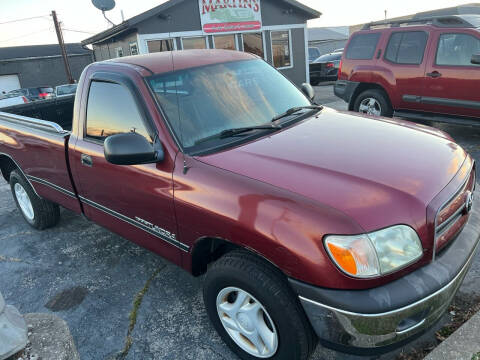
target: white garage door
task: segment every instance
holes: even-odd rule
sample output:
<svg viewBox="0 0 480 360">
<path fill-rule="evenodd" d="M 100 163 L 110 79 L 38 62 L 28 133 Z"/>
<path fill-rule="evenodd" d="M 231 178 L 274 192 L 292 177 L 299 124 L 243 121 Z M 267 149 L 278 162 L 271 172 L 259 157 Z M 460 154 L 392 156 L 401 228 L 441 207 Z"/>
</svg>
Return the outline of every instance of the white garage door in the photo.
<svg viewBox="0 0 480 360">
<path fill-rule="evenodd" d="M 20 83 L 18 77 L 18 75 L 14 74 L 16 75 L 0 75 L 0 93 L 1 95 L 4 91 L 7 92 L 21 88 L 20 87 Z"/>
</svg>

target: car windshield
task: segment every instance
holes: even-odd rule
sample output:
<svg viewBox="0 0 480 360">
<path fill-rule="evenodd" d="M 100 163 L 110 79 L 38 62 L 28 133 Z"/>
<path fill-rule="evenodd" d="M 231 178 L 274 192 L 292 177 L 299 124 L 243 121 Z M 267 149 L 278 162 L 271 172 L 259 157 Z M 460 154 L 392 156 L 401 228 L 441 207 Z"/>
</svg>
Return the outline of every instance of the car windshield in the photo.
<svg viewBox="0 0 480 360">
<path fill-rule="evenodd" d="M 324 62 L 340 60 L 342 56 L 342 53 L 335 53 L 331 54 L 326 54 L 321 56 L 315 60 L 316 63 L 320 62 Z"/>
<path fill-rule="evenodd" d="M 73 94 L 75 93 L 77 88 L 77 84 L 71 84 L 73 85 L 68 85 L 58 86 L 56 89 L 57 96 L 58 95 L 64 95 Z"/>
<path fill-rule="evenodd" d="M 208 147 L 223 146 L 227 143 L 238 142 L 240 138 L 222 138 L 219 134 L 226 130 L 271 124 L 272 118 L 285 112 L 292 107 L 299 107 L 312 105 L 306 96 L 288 80 L 272 67 L 262 60 L 245 60 L 193 68 L 149 77 L 148 82 L 166 116 L 176 136 L 187 152 L 196 152 L 201 151 Z M 213 143 L 205 140 L 214 137 Z"/>
</svg>

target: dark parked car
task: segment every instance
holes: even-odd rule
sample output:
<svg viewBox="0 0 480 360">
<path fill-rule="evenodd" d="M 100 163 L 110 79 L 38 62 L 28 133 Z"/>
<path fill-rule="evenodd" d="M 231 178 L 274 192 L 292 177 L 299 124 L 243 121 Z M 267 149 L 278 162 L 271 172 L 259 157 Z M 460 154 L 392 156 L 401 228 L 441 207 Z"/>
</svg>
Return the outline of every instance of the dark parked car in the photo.
<svg viewBox="0 0 480 360">
<path fill-rule="evenodd" d="M 305 360 L 313 351 L 319 337 L 325 345 L 341 350 L 360 353 L 386 351 L 416 337 L 443 316 L 469 269 L 478 248 L 480 213 L 474 200 L 475 164 L 471 156 L 443 131 L 406 122 L 341 113 L 312 103 L 313 89 L 305 83 L 300 90 L 261 58 L 252 54 L 220 50 L 190 50 L 119 58 L 89 65 L 81 75 L 77 95 L 39 103 L 19 105 L 0 113 L 0 169 L 26 222 L 40 231 L 59 223 L 59 204 L 157 253 L 196 276 L 205 274 L 203 295 L 206 311 L 221 337 L 241 359 Z M 185 327 L 195 326 L 186 320 Z"/>
<path fill-rule="evenodd" d="M 469 121 L 480 118 L 480 15 L 462 15 L 413 20 L 403 23 L 373 23 L 365 26 L 364 29 L 352 35 L 346 47 L 338 80 L 335 86 L 335 94 L 349 103 L 349 109 L 372 115 L 392 116 L 394 114 L 405 117 L 446 121 Z"/>
<path fill-rule="evenodd" d="M 328 81 L 337 80 L 340 63 L 342 56 L 342 52 L 338 52 L 334 53 L 331 53 L 320 56 L 309 65 L 310 69 L 310 81 L 312 85 L 316 85 L 322 81 Z"/>
<path fill-rule="evenodd" d="M 29 101 L 33 101 L 44 100 L 49 99 L 55 97 L 55 93 L 53 88 L 51 87 L 46 86 L 44 87 L 36 87 L 24 88 L 16 90 L 10 91 L 9 94 L 21 95 L 26 97 Z"/>
</svg>

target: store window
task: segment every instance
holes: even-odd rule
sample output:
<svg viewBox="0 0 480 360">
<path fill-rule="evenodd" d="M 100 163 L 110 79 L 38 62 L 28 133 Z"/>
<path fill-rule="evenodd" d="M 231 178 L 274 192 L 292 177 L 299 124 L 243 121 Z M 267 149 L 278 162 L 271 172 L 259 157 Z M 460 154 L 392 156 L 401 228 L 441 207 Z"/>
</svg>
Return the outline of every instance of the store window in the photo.
<svg viewBox="0 0 480 360">
<path fill-rule="evenodd" d="M 207 48 L 206 39 L 205 37 L 191 37 L 189 38 L 182 38 L 183 48 L 184 50 L 193 49 L 205 49 Z"/>
<path fill-rule="evenodd" d="M 214 36 L 214 45 L 216 49 L 235 50 L 237 50 L 236 41 L 235 35 L 231 34 L 233 35 L 220 35 Z"/>
<path fill-rule="evenodd" d="M 133 55 L 138 55 L 139 51 L 138 53 L 138 45 L 135 41 L 134 43 L 130 43 L 129 45 L 130 49 L 130 54 Z"/>
<path fill-rule="evenodd" d="M 262 33 L 245 33 L 243 34 L 242 35 L 243 41 L 244 51 L 250 53 L 260 56 L 262 58 L 264 58 L 264 49 L 263 38 Z"/>
<path fill-rule="evenodd" d="M 290 37 L 290 33 L 287 29 L 287 31 L 271 31 L 272 50 L 273 58 L 273 63 L 276 68 L 283 68 L 292 66 L 291 52 L 290 46 L 291 42 Z"/>
<path fill-rule="evenodd" d="M 164 39 L 162 40 L 151 40 L 147 41 L 147 46 L 149 54 L 150 53 L 160 52 L 169 51 L 175 50 L 174 45 L 173 39 Z"/>
<path fill-rule="evenodd" d="M 118 58 L 119 57 L 123 57 L 123 49 L 122 47 L 119 47 L 115 48 L 116 57 Z"/>
</svg>

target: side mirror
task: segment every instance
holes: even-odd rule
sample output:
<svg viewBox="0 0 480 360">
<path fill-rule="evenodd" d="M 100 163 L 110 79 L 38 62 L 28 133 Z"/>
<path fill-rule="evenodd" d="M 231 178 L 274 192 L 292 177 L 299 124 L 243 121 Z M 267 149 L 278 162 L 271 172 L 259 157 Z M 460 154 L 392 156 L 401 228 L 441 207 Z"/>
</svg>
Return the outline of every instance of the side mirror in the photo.
<svg viewBox="0 0 480 360">
<path fill-rule="evenodd" d="M 471 63 L 476 65 L 480 65 L 480 54 L 473 54 L 471 59 Z"/>
<path fill-rule="evenodd" d="M 161 144 L 159 143 L 154 146 L 148 142 L 146 138 L 141 135 L 131 132 L 133 133 L 127 133 L 112 135 L 106 138 L 104 142 L 104 154 L 107 161 L 116 165 L 135 165 L 151 163 L 155 163 L 163 160 L 164 153 Z"/>
<path fill-rule="evenodd" d="M 301 87 L 301 91 L 311 100 L 313 101 L 315 97 L 315 91 L 311 85 L 307 83 L 303 83 Z"/>
</svg>

